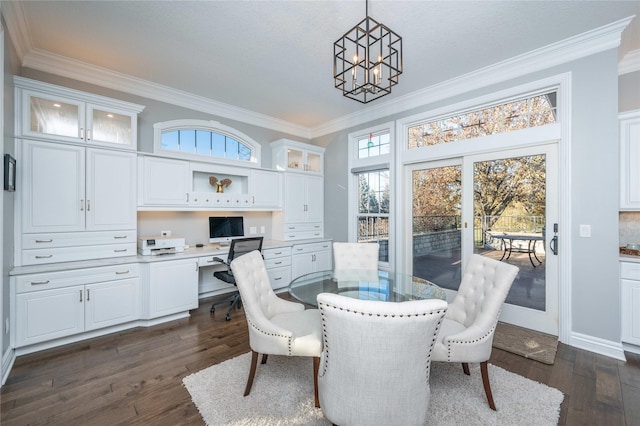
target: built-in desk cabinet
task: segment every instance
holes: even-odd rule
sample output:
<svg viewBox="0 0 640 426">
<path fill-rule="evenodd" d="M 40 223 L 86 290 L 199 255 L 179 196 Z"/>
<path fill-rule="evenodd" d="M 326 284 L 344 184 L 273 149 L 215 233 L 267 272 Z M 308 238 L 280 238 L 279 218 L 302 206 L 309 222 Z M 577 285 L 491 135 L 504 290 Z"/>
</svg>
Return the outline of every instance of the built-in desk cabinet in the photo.
<svg viewBox="0 0 640 426">
<path fill-rule="evenodd" d="M 123 265 L 71 270 L 16 276 L 11 278 L 11 292 L 15 302 L 15 307 L 12 311 L 14 328 L 12 338 L 13 346 L 19 348 L 132 321 L 139 319 L 141 311 L 141 296 L 138 264 L 123 264 Z"/>
<path fill-rule="evenodd" d="M 619 115 L 620 131 L 620 171 L 621 175 L 620 192 L 620 206 L 621 210 L 636 210 L 640 211 L 640 110 L 623 113 Z"/>
<path fill-rule="evenodd" d="M 190 166 L 188 161 L 159 157 L 140 156 L 138 159 L 138 206 L 187 206 L 189 202 L 189 192 L 191 191 L 190 176 Z"/>
<path fill-rule="evenodd" d="M 142 265 L 142 280 L 144 306 L 143 313 L 143 319 L 152 319 L 164 316 L 181 313 L 198 307 L 198 270 L 199 266 L 197 258 L 151 262 Z"/>
<path fill-rule="evenodd" d="M 623 262 L 620 263 L 621 289 L 621 341 L 640 346 L 640 262 Z"/>
<path fill-rule="evenodd" d="M 142 106 L 90 94 L 32 80 L 16 77 L 16 124 L 17 186 L 15 210 L 16 225 L 15 266 L 136 255 L 137 216 L 135 179 L 137 175 L 136 165 L 137 127 L 137 113 L 143 110 Z"/>
<path fill-rule="evenodd" d="M 292 278 L 292 247 L 277 247 L 279 248 L 263 249 L 262 252 L 265 264 L 272 288 L 278 290 L 288 286 Z"/>
</svg>

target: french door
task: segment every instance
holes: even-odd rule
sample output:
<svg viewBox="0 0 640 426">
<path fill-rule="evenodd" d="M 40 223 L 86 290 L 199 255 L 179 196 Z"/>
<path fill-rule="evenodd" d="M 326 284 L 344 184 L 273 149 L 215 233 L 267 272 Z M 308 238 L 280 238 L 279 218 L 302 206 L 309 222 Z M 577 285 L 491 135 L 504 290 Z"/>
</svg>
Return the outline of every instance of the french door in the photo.
<svg viewBox="0 0 640 426">
<path fill-rule="evenodd" d="M 554 229 L 558 222 L 557 148 L 555 144 L 546 145 L 465 156 L 444 161 L 428 162 L 407 166 L 407 177 L 412 189 L 410 200 L 412 242 L 408 248 L 413 273 L 446 289 L 450 301 L 458 288 L 466 261 L 472 252 L 518 266 L 520 271 L 507 297 L 501 316 L 502 321 L 551 334 L 558 335 L 558 259 L 549 247 L 555 236 Z"/>
</svg>

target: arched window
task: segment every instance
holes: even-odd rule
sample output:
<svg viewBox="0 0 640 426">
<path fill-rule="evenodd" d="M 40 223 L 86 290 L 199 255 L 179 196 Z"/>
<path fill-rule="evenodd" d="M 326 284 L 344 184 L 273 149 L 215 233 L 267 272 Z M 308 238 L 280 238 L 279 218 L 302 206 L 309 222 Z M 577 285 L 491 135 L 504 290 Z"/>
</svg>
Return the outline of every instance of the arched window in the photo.
<svg viewBox="0 0 640 426">
<path fill-rule="evenodd" d="M 163 122 L 154 124 L 154 153 L 170 154 L 174 157 L 180 157 L 227 164 L 234 163 L 250 166 L 260 166 L 260 144 L 255 141 L 248 136 L 234 129 L 214 121 L 186 119 Z"/>
</svg>

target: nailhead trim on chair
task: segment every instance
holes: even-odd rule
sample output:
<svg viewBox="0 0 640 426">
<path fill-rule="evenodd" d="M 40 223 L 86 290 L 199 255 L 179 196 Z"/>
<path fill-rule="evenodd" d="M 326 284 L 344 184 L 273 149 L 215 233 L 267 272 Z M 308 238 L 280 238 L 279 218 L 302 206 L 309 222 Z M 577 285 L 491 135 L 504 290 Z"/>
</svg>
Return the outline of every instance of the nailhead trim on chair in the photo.
<svg viewBox="0 0 640 426">
<path fill-rule="evenodd" d="M 248 318 L 247 317 L 247 321 L 251 326 L 253 328 L 262 334 L 269 336 L 275 337 L 279 337 L 287 339 L 288 345 L 288 355 L 291 356 L 292 354 L 292 340 L 290 336 L 283 335 L 279 334 L 266 332 L 259 328 Z"/>
<path fill-rule="evenodd" d="M 448 362 L 454 362 L 451 359 L 451 344 L 455 343 L 458 344 L 468 344 L 480 342 L 484 340 L 493 334 L 496 328 L 500 312 L 498 312 L 498 316 L 496 320 L 490 330 L 482 336 L 476 339 L 472 340 L 447 340 L 447 354 Z"/>
<path fill-rule="evenodd" d="M 320 308 L 321 320 L 322 318 L 323 338 L 323 353 L 325 360 L 323 363 L 323 371 L 319 373 L 319 376 L 323 376 L 329 361 L 329 346 L 326 337 L 326 331 L 325 316 L 324 312 Z M 423 312 L 424 313 L 401 315 L 375 314 L 375 316 L 380 317 L 402 318 L 405 317 L 409 318 L 437 314 L 442 314 L 441 310 L 433 311 L 429 313 Z M 356 314 L 373 316 L 373 313 L 366 313 L 340 307 L 338 307 L 324 303 L 319 303 L 318 308 L 323 307 L 331 308 Z M 432 341 L 435 343 L 442 323 L 443 315 L 436 325 L 436 331 Z M 430 360 L 434 345 L 432 345 L 427 355 L 427 360 Z M 428 362 L 426 374 L 428 379 L 430 375 L 430 362 Z"/>
</svg>

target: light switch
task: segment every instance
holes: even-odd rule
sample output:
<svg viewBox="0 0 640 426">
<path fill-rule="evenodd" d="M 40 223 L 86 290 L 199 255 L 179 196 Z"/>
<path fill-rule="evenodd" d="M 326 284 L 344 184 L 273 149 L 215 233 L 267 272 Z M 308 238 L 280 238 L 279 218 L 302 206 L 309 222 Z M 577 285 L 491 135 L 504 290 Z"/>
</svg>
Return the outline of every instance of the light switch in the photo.
<svg viewBox="0 0 640 426">
<path fill-rule="evenodd" d="M 257 228 L 255 226 L 251 226 L 253 227 L 250 227 L 250 231 L 249 231 L 251 235 L 255 235 L 257 232 Z"/>
<path fill-rule="evenodd" d="M 580 237 L 591 237 L 591 226 L 587 224 L 581 224 L 579 229 Z"/>
</svg>

